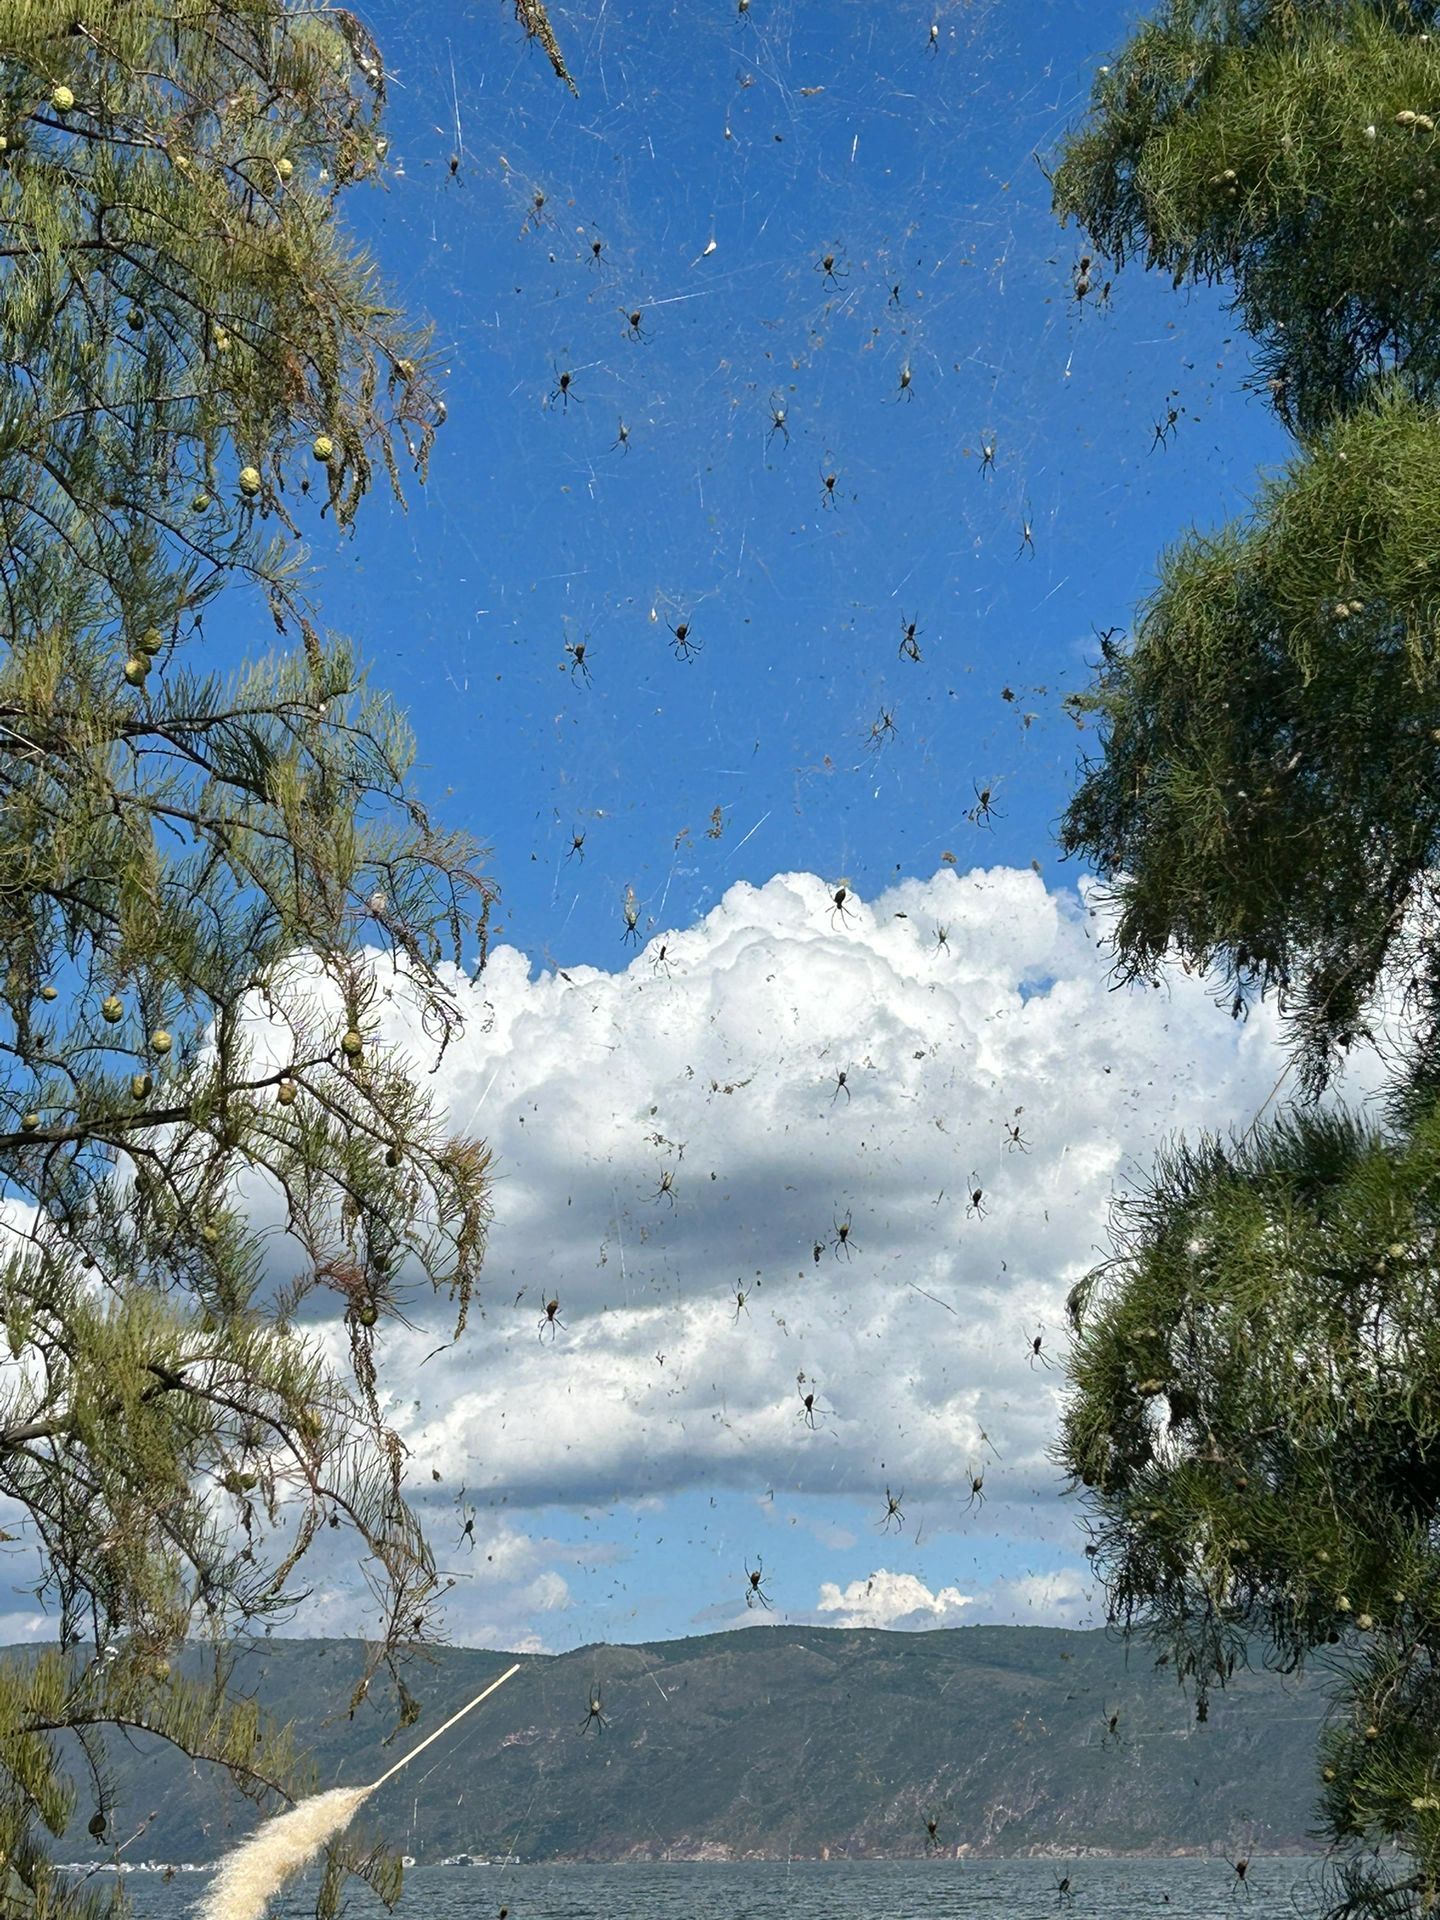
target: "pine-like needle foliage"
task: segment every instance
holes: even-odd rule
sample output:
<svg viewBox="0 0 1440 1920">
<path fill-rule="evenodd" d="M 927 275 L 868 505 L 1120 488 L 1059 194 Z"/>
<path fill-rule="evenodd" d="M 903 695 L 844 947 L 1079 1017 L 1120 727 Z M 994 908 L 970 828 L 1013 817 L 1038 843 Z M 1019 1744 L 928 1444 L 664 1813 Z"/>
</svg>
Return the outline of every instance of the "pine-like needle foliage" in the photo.
<svg viewBox="0 0 1440 1920">
<path fill-rule="evenodd" d="M 1074 704 L 1099 719 L 1102 753 L 1087 766 L 1061 829 L 1065 851 L 1089 857 L 1114 889 L 1121 975 L 1152 977 L 1171 956 L 1210 972 L 1238 1016 L 1258 994 L 1276 994 L 1300 1064 L 1299 1104 L 1228 1145 L 1212 1139 L 1162 1152 L 1148 1185 L 1116 1201 L 1113 1257 L 1072 1292 L 1072 1388 L 1056 1458 L 1086 1491 L 1094 1560 L 1116 1624 L 1160 1639 L 1197 1695 L 1198 1715 L 1257 1638 L 1284 1667 L 1317 1656 L 1335 1664 L 1338 1708 L 1320 1753 L 1320 1831 L 1335 1844 L 1336 1916 L 1415 1917 L 1440 1905 L 1440 1216 L 1440 973 L 1435 936 L 1440 838 L 1440 229 L 1440 47 L 1432 4 L 1172 0 L 1100 74 L 1089 123 L 1066 142 L 1054 176 L 1057 210 L 1082 222 L 1096 251 L 1226 287 L 1256 346 L 1260 388 L 1300 445 L 1242 522 L 1185 537 L 1167 554 L 1127 649 L 1107 643 L 1096 685 Z M 1399 991 L 1412 1019 L 1379 1120 L 1318 1108 L 1336 1061 L 1370 1030 L 1379 998 Z"/>
<path fill-rule="evenodd" d="M 89 1770 L 91 1844 L 122 1845 L 109 1816 L 103 1728 L 143 1726 L 228 1769 L 255 1798 L 309 1786 L 302 1769 L 225 1690 L 225 1643 L 295 1605 L 307 1548 L 351 1536 L 374 1596 L 372 1667 L 428 1632 L 440 1582 L 404 1488 L 405 1450 L 381 1412 L 378 1341 L 413 1293 L 441 1292 L 462 1328 L 489 1215 L 484 1145 L 448 1135 L 405 1052 L 378 1042 L 379 970 L 363 945 L 386 949 L 435 1054 L 459 1024 L 455 967 L 485 948 L 492 893 L 472 841 L 434 826 L 409 790 L 412 737 L 340 641 L 321 638 L 295 585 L 300 517 L 319 508 L 348 526 L 376 474 L 422 469 L 440 418 L 424 337 L 397 313 L 338 217 L 337 195 L 383 169 L 383 62 L 353 14 L 260 0 L 0 0 L 0 1171 L 12 1226 L 0 1238 L 0 1536 L 28 1550 L 61 1650 L 0 1671 L 0 1911 L 63 1920 L 110 1903 L 56 1875 L 46 1837 L 66 1834 L 74 1803 L 59 1761 L 80 1740 Z M 230 582 L 269 609 L 280 648 L 227 679 L 206 671 L 199 642 L 204 608 Z M 241 1199 L 241 1177 L 278 1193 L 291 1240 L 280 1280 Z M 216 1644 L 214 1680 L 197 1688 L 169 1672 L 170 1652 L 197 1630 Z M 393 1894 L 397 1868 L 351 1847 L 333 1858 L 320 1903 L 334 1911 L 347 1858 Z M 328 1318 L 349 1344 L 348 1373 L 327 1366 L 314 1333 Z"/>
<path fill-rule="evenodd" d="M 1440 44 L 1429 31 L 1440 12 L 1432 0 L 1172 0 L 1100 74 L 1089 124 L 1065 143 L 1054 177 L 1056 211 L 1077 220 L 1117 266 L 1136 254 L 1184 282 L 1231 285 L 1237 320 L 1257 341 L 1259 366 L 1282 419 L 1306 433 L 1362 398 L 1375 374 L 1394 368 L 1414 394 L 1431 392 L 1440 378 L 1440 325 L 1431 289 L 1440 259 Z"/>
<path fill-rule="evenodd" d="M 1186 537 L 1163 560 L 1160 585 L 1137 619 L 1134 648 L 1112 652 L 1094 689 L 1072 704 L 1099 717 L 1105 753 L 1088 768 L 1064 819 L 1061 844 L 1119 879 L 1116 945 L 1127 975 L 1150 976 L 1173 946 L 1192 964 L 1217 971 L 1239 1014 L 1256 991 L 1278 990 L 1310 1091 L 1319 1090 L 1336 1056 L 1365 1032 L 1366 1009 L 1382 976 L 1402 975 L 1418 1006 L 1436 992 L 1432 874 L 1440 857 L 1440 440 L 1433 414 L 1387 381 L 1264 488 L 1250 523 Z"/>
</svg>

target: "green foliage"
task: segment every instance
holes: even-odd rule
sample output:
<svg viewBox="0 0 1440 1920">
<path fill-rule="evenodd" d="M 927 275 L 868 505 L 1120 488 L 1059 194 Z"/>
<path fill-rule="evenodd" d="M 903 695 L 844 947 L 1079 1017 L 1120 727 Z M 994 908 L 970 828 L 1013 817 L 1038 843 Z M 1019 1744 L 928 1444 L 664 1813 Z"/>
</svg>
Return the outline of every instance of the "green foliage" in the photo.
<svg viewBox="0 0 1440 1920">
<path fill-rule="evenodd" d="M 1191 964 L 1220 973 L 1241 1012 L 1254 992 L 1279 989 L 1312 1087 L 1320 1086 L 1335 1055 L 1364 1033 L 1365 1009 L 1383 972 L 1402 968 L 1416 994 L 1435 970 L 1432 950 L 1410 930 L 1434 895 L 1428 875 L 1440 856 L 1440 442 L 1427 411 L 1393 386 L 1381 386 L 1368 404 L 1343 419 L 1263 489 L 1250 523 L 1187 537 L 1163 559 L 1160 585 L 1138 617 L 1133 649 L 1113 655 L 1079 708 L 1099 716 L 1104 754 L 1088 766 L 1063 822 L 1061 844 L 1121 880 L 1116 945 L 1127 975 L 1150 976 L 1172 946 Z"/>
<path fill-rule="evenodd" d="M 378 941 L 436 1050 L 457 1030 L 462 947 L 485 949 L 492 894 L 471 839 L 435 827 L 410 792 L 411 734 L 339 641 L 322 639 L 297 588 L 299 516 L 315 507 L 349 527 L 377 472 L 421 474 L 442 411 L 423 334 L 396 313 L 338 216 L 338 195 L 382 171 L 384 66 L 355 16 L 265 0 L 98 0 L 82 14 L 61 0 L 0 0 L 0 849 L 0 1176 L 16 1227 L 0 1247 L 0 1492 L 34 1558 L 36 1596 L 57 1615 L 62 1651 L 29 1668 L 0 1667 L 0 1906 L 17 1920 L 88 1913 L 102 1902 L 56 1878 L 45 1836 L 65 1834 L 72 1804 L 56 1770 L 56 1738 L 81 1737 L 104 1811 L 104 1726 L 144 1727 L 236 1775 L 255 1795 L 304 1789 L 291 1753 L 227 1698 L 223 1662 L 207 1691 L 170 1674 L 171 1651 L 198 1630 L 218 1647 L 296 1605 L 303 1555 L 325 1525 L 351 1529 L 374 1600 L 374 1637 L 355 1697 L 381 1662 L 429 1633 L 440 1581 L 404 1489 L 405 1449 L 382 1415 L 378 1369 L 384 1335 L 415 1291 L 445 1296 L 462 1328 L 489 1217 L 484 1145 L 449 1136 L 405 1053 L 376 1041 Z M 191 662 L 205 606 L 229 582 L 257 592 L 289 648 L 224 680 Z M 239 1194 L 242 1175 L 278 1194 L 298 1271 L 280 1292 Z M 350 1377 L 327 1367 L 301 1306 L 344 1327 Z M 352 1847 L 339 1856 L 394 1893 L 394 1866 Z M 518 10 L 567 78 L 541 5 Z"/>
<path fill-rule="evenodd" d="M 1064 143 L 1054 177 L 1056 211 L 1077 220 L 1117 266 L 1138 253 L 1182 283 L 1233 283 L 1236 318 L 1259 344 L 1258 366 L 1282 420 L 1307 433 L 1362 399 L 1374 375 L 1391 368 L 1417 398 L 1433 397 L 1440 382 L 1440 318 L 1430 291 L 1440 254 L 1440 38 L 1429 34 L 1440 8 L 1425 0 L 1171 0 L 1096 79 L 1090 122 Z"/>
<path fill-rule="evenodd" d="M 1091 1492 L 1092 1555 L 1115 1619 L 1164 1643 L 1181 1678 L 1193 1681 L 1202 1717 L 1210 1686 L 1223 1685 L 1258 1637 L 1287 1671 L 1319 1647 L 1347 1650 L 1338 1710 L 1324 1740 L 1326 1826 L 1339 1839 L 1378 1833 L 1403 1843 L 1430 1898 L 1440 1885 L 1440 1807 L 1433 1807 L 1440 1696 L 1425 1649 L 1440 1642 L 1440 1567 L 1432 1537 L 1440 1490 L 1440 1331 L 1433 1308 L 1440 1223 L 1440 1105 L 1398 1140 L 1345 1113 L 1300 1109 L 1241 1144 L 1176 1145 L 1160 1156 L 1150 1183 L 1116 1205 L 1113 1258 L 1072 1296 L 1072 1386 L 1056 1457 Z"/>
<path fill-rule="evenodd" d="M 1287 1668 L 1322 1653 L 1338 1673 L 1335 1717 L 1322 1743 L 1321 1829 L 1337 1849 L 1338 1917 L 1428 1914 L 1440 1898 L 1440 1553 L 1440 1338 L 1435 1329 L 1440 1130 L 1440 971 L 1433 932 L 1440 845 L 1440 455 L 1434 411 L 1440 388 L 1440 52 L 1431 5 L 1170 3 L 1099 77 L 1091 122 L 1067 142 L 1055 175 L 1056 203 L 1118 261 L 1138 251 L 1175 279 L 1230 284 L 1272 402 L 1302 446 L 1241 523 L 1184 538 L 1166 555 L 1128 652 L 1113 647 L 1077 710 L 1099 717 L 1103 753 L 1086 768 L 1061 830 L 1066 851 L 1089 856 L 1114 889 L 1121 974 L 1151 978 L 1171 954 L 1216 976 L 1236 1015 L 1273 990 L 1297 1051 L 1302 1105 L 1226 1146 L 1212 1139 L 1162 1152 L 1148 1187 L 1116 1202 L 1114 1257 L 1073 1290 L 1072 1388 L 1057 1456 L 1084 1489 L 1112 1620 L 1162 1640 L 1205 1706 L 1257 1633 Z M 1401 1001 L 1410 1024 L 1378 1122 L 1315 1108 L 1338 1057 L 1370 1033 L 1383 1000 Z"/>
</svg>

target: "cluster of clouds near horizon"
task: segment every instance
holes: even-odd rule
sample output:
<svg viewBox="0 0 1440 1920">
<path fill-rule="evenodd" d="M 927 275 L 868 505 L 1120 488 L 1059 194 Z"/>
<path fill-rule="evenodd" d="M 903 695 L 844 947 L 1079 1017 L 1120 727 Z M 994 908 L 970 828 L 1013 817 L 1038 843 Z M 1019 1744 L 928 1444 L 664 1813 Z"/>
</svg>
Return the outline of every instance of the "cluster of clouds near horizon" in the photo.
<svg viewBox="0 0 1440 1920">
<path fill-rule="evenodd" d="M 390 1323 L 379 1349 L 389 1415 L 410 1445 L 415 1496 L 432 1516 L 444 1566 L 457 1574 L 446 1625 L 456 1641 L 539 1649 L 594 1640 L 601 1584 L 658 1577 L 638 1541 L 668 1509 L 784 1512 L 806 1534 L 804 1580 L 793 1547 L 783 1609 L 746 1614 L 739 1557 L 720 1605 L 701 1548 L 667 1550 L 673 1631 L 772 1617 L 837 1625 L 923 1627 L 1018 1617 L 1073 1625 L 1093 1617 L 1075 1515 L 1048 1454 L 1061 1405 L 1065 1293 L 1102 1256 L 1109 1198 L 1167 1136 L 1245 1125 L 1272 1090 L 1285 1058 L 1271 1007 L 1235 1023 L 1202 981 L 1171 969 L 1159 987 L 1114 988 L 1108 911 L 1094 885 L 1050 890 L 1033 870 L 944 870 L 836 910 L 832 886 L 806 873 L 735 886 L 692 928 L 658 935 L 613 973 L 587 966 L 534 975 L 521 952 L 498 948 L 478 981 L 455 977 L 466 1022 L 429 1083 L 453 1130 L 483 1136 L 494 1150 L 494 1219 L 470 1330 L 452 1346 L 440 1304 L 408 1303 L 413 1328 Z M 314 1596 L 290 1631 L 364 1632 L 363 1588 L 328 1547 Z M 385 1006 L 382 1037 L 434 1055 L 397 991 Z M 983 1578 L 955 1584 L 957 1534 L 990 1542 Z M 905 1491 L 906 1532 L 875 1533 L 888 1488 Z M 460 1508 L 476 1512 L 474 1553 L 452 1551 Z M 1351 1069 L 1341 1093 L 1362 1094 L 1381 1077 L 1374 1062 Z M 338 1367 L 347 1363 L 339 1325 L 319 1323 Z M 973 1471 L 984 1468 L 985 1506 L 966 1510 Z M 1039 1331 L 1056 1366 L 1033 1365 L 1029 1341 Z M 559 1331 L 541 1337 L 548 1299 L 559 1299 Z M 268 1204 L 258 1189 L 249 1201 L 257 1227 Z"/>
<path fill-rule="evenodd" d="M 1239 1024 L 1216 1006 L 1211 985 L 1172 969 L 1159 987 L 1114 988 L 1108 910 L 1093 884 L 1057 891 L 1028 869 L 944 870 L 835 910 L 832 886 L 806 873 L 735 886 L 691 929 L 658 934 L 616 972 L 583 966 L 538 975 L 515 949 L 493 951 L 467 1024 L 435 1075 L 435 1093 L 458 1131 L 482 1134 L 495 1152 L 494 1214 L 476 1322 L 459 1346 L 434 1353 L 439 1322 L 386 1337 L 391 1412 L 413 1450 L 417 1497 L 454 1502 L 462 1482 L 484 1553 L 447 1562 L 462 1575 L 450 1621 L 457 1639 L 539 1647 L 589 1639 L 586 1587 L 634 1559 L 635 1517 L 708 1495 L 713 1512 L 779 1501 L 805 1532 L 809 1582 L 773 1617 L 744 1610 L 738 1545 L 730 1600 L 698 1587 L 673 1629 L 774 1617 L 848 1625 L 931 1627 L 972 1619 L 1092 1619 L 1075 1515 L 1048 1455 L 1060 1409 L 1065 1293 L 1101 1257 L 1110 1195 L 1172 1134 L 1245 1125 L 1272 1090 L 1285 1059 L 1272 1007 Z M 959 1531 L 1005 1543 L 986 1580 L 960 1587 L 946 1574 Z M 885 1507 L 885 1488 L 905 1489 L 908 1528 L 923 1513 L 929 1560 L 896 1535 L 857 1537 Z M 558 1516 L 585 1513 L 584 1546 L 553 1537 Z M 973 1470 L 984 1468 L 986 1506 L 966 1512 Z M 1057 1367 L 1034 1366 L 1028 1341 L 1039 1330 Z M 552 1298 L 563 1326 L 551 1340 L 539 1325 Z M 1363 1094 L 1363 1065 L 1341 1090 Z M 813 1428 L 800 1396 L 816 1393 Z"/>
</svg>

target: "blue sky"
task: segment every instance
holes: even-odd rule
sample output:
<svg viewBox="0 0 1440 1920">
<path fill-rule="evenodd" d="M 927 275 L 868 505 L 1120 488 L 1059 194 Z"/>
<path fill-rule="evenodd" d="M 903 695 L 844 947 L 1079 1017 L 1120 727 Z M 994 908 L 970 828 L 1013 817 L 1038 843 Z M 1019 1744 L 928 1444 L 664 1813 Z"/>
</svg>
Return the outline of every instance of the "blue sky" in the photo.
<svg viewBox="0 0 1440 1920">
<path fill-rule="evenodd" d="M 450 415 L 407 513 L 375 498 L 349 541 L 311 528 L 316 599 L 413 721 L 425 799 L 489 844 L 503 930 L 467 1035 L 434 1083 L 459 1127 L 483 1129 L 497 1152 L 496 1219 L 480 1310 L 463 1353 L 420 1365 L 434 1339 L 393 1335 L 384 1354 L 454 1597 L 455 1637 L 518 1647 L 660 1637 L 746 1621 L 745 1568 L 762 1562 L 775 1618 L 922 1627 L 974 1619 L 1092 1619 L 1074 1514 L 1047 1462 L 1060 1376 L 1026 1361 L 1033 1332 L 1060 1348 L 1064 1290 L 1096 1257 L 1111 1183 L 1169 1128 L 1248 1119 L 1278 1071 L 1273 1021 L 1234 1028 L 1195 981 L 1113 996 L 1092 912 L 1052 840 L 1089 736 L 1059 704 L 1087 680 L 1095 627 L 1126 626 L 1168 542 L 1237 511 L 1287 445 L 1245 387 L 1248 360 L 1219 303 L 1127 271 L 1105 305 L 1072 292 L 1082 241 L 1054 224 L 1040 166 L 1135 15 L 1094 0 L 751 0 L 611 0 L 550 8 L 581 93 L 573 101 L 500 3 L 369 8 L 391 77 L 389 184 L 343 203 L 402 304 L 434 321 Z M 364 1589 L 337 1560 L 300 1625 L 360 1631 Z M 232 598 L 205 629 L 217 665 L 269 645 L 262 614 Z M 881 1531 L 887 1490 L 904 1495 L 904 1532 Z M 641 949 L 623 943 L 626 889 L 638 902 Z M 542 1341 L 537 1316 L 558 1295 L 564 1330 Z M 994 818 L 967 818 L 988 787 Z M 459 1544 L 471 1504 L 479 1547 Z M 680 624 L 702 650 L 676 657 Z"/>
</svg>

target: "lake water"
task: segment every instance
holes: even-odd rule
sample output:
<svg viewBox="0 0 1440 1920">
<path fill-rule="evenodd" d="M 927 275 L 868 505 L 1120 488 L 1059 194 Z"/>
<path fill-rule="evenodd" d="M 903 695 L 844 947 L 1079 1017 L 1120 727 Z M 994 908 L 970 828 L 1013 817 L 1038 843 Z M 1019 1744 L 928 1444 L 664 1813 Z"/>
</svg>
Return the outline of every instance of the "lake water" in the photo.
<svg viewBox="0 0 1440 1920">
<path fill-rule="evenodd" d="M 1062 1912 L 1104 1920 L 1173 1915 L 1179 1920 L 1233 1920 L 1241 1912 L 1254 1920 L 1297 1920 L 1323 1911 L 1317 1860 L 1256 1858 L 1249 1868 L 1247 1898 L 1224 1859 L 1043 1861 L 1029 1860 L 710 1865 L 423 1867 L 408 1871 L 397 1920 L 496 1920 L 503 1904 L 513 1920 L 970 1920 L 971 1916 L 1032 1920 Z M 127 1876 L 137 1920 L 185 1920 L 207 1884 L 199 1874 L 180 1875 L 167 1886 L 148 1874 Z M 361 1888 L 346 1908 L 352 1920 L 378 1920 L 385 1910 Z M 298 1894 L 275 1903 L 270 1920 L 302 1920 L 312 1909 Z M 1055 1883 L 1067 1870 L 1073 1879 L 1073 1904 L 1062 1906 Z"/>
</svg>

